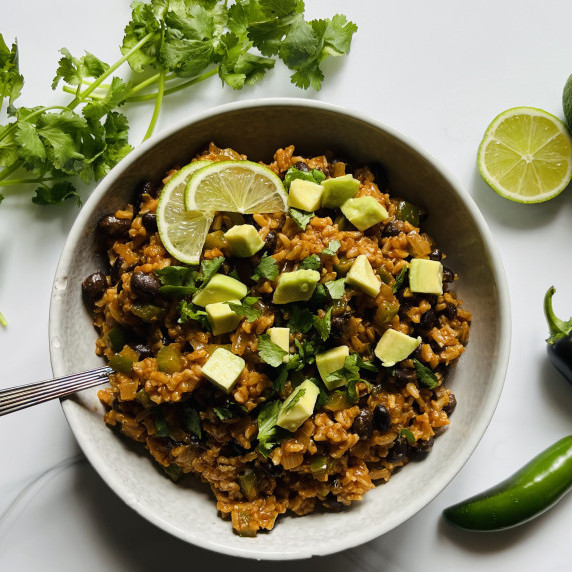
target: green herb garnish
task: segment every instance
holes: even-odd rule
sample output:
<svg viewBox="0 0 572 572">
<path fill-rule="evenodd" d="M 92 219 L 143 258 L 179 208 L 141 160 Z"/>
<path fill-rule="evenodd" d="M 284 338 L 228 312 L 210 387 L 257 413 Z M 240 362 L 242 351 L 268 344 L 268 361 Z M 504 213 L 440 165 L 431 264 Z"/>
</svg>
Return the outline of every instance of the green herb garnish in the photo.
<svg viewBox="0 0 572 572">
<path fill-rule="evenodd" d="M 279 367 L 283 362 L 283 358 L 289 353 L 270 340 L 269 334 L 263 334 L 258 336 L 258 352 L 261 359 L 266 363 L 273 367 Z"/>
<path fill-rule="evenodd" d="M 396 277 L 394 283 L 392 287 L 392 292 L 395 293 L 400 289 L 405 279 L 406 275 L 408 271 L 408 267 L 404 266 Z"/>
<path fill-rule="evenodd" d="M 253 322 L 261 316 L 262 312 L 261 310 L 251 307 L 260 299 L 257 297 L 247 297 L 242 300 L 242 303 L 238 304 L 234 303 L 228 303 L 229 308 L 235 313 L 240 316 L 246 318 L 248 322 Z"/>
<path fill-rule="evenodd" d="M 230 409 L 222 407 L 214 407 L 213 410 L 217 416 L 221 421 L 225 421 L 231 419 L 236 416 L 233 413 Z"/>
<path fill-rule="evenodd" d="M 193 434 L 200 439 L 202 436 L 202 432 L 200 420 L 199 415 L 196 409 L 190 406 L 185 406 L 182 413 L 182 426 L 188 433 Z"/>
<path fill-rule="evenodd" d="M 315 270 L 319 270 L 321 267 L 321 261 L 318 255 L 313 254 L 302 260 L 299 267 L 300 269 Z"/>
<path fill-rule="evenodd" d="M 333 255 L 337 252 L 341 245 L 341 243 L 337 240 L 331 240 L 328 245 L 322 252 L 322 254 L 329 255 Z"/>
<path fill-rule="evenodd" d="M 189 302 L 183 300 L 179 305 L 179 316 L 178 323 L 184 323 L 190 320 L 197 321 L 201 326 L 204 329 L 210 330 L 210 324 L 207 317 L 207 313 L 201 307 Z"/>
<path fill-rule="evenodd" d="M 257 437 L 258 443 L 257 449 L 266 457 L 270 454 L 271 450 L 281 442 L 283 434 L 277 424 L 278 415 L 281 405 L 281 401 L 275 400 L 264 405 L 259 412 L 257 420 L 258 428 L 258 433 Z"/>
<path fill-rule="evenodd" d="M 330 306 L 322 318 L 318 316 L 313 316 L 312 323 L 314 327 L 318 333 L 322 341 L 326 341 L 331 333 L 331 319 L 332 309 Z"/>
<path fill-rule="evenodd" d="M 255 269 L 251 278 L 254 282 L 263 279 L 273 280 L 279 275 L 279 271 L 276 259 L 264 253 L 261 258 L 259 263 Z"/>
<path fill-rule="evenodd" d="M 284 406 L 283 412 L 285 413 L 292 409 L 304 395 L 306 390 L 303 387 L 302 389 L 298 389 L 296 393 L 289 403 L 288 404 Z"/>
<path fill-rule="evenodd" d="M 330 296 L 333 300 L 341 299 L 345 292 L 345 278 L 341 278 L 336 280 L 327 282 L 324 285 L 329 292 Z"/>
<path fill-rule="evenodd" d="M 417 359 L 413 359 L 413 362 L 417 376 L 419 384 L 429 389 L 433 389 L 439 385 L 439 382 L 435 374 L 432 370 L 425 366 L 419 361 Z"/>
<path fill-rule="evenodd" d="M 298 169 L 294 167 L 290 167 L 285 175 L 284 182 L 284 186 L 288 191 L 292 182 L 292 181 L 296 179 L 300 179 L 312 182 L 319 184 L 326 178 L 325 174 L 319 169 L 313 169 L 309 171 L 303 171 Z"/>
<path fill-rule="evenodd" d="M 291 306 L 289 309 L 289 314 L 288 327 L 294 332 L 307 333 L 312 328 L 313 320 L 313 314 L 309 309 L 298 306 Z"/>
<path fill-rule="evenodd" d="M 202 287 L 203 289 L 217 272 L 225 260 L 223 256 L 219 256 L 211 260 L 203 260 L 201 263 L 201 272 L 200 277 L 202 281 L 201 289 Z"/>
<path fill-rule="evenodd" d="M 182 266 L 168 266 L 164 268 L 155 270 L 155 274 L 159 277 L 162 285 L 159 291 L 163 294 L 175 297 L 184 297 L 196 291 L 195 283 L 196 277 L 196 271 L 190 267 Z"/>
<path fill-rule="evenodd" d="M 300 229 L 305 230 L 309 222 L 314 216 L 313 212 L 309 213 L 295 208 L 290 208 L 289 213 L 291 217 Z"/>
</svg>

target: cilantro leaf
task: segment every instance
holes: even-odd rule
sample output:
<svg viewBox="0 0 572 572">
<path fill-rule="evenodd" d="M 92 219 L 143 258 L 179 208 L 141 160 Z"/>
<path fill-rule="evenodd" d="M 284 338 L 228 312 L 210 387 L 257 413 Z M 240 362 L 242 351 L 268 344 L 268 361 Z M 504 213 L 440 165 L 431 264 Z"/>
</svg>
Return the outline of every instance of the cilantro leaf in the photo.
<svg viewBox="0 0 572 572">
<path fill-rule="evenodd" d="M 221 421 L 225 421 L 231 419 L 236 416 L 233 413 L 230 409 L 222 407 L 214 407 L 213 410 L 217 416 Z"/>
<path fill-rule="evenodd" d="M 325 174 L 321 170 L 317 169 L 313 169 L 309 171 L 303 171 L 298 169 L 294 167 L 290 167 L 285 175 L 284 182 L 284 186 L 288 191 L 293 180 L 298 179 L 306 180 L 312 182 L 319 184 L 326 178 Z"/>
<path fill-rule="evenodd" d="M 309 304 L 316 306 L 322 306 L 328 300 L 328 296 L 326 293 L 326 289 L 324 284 L 318 283 L 311 297 L 308 301 L 308 305 Z"/>
<path fill-rule="evenodd" d="M 305 388 L 301 388 L 303 389 L 298 389 L 293 397 L 284 407 L 283 412 L 285 413 L 291 410 L 300 400 L 305 394 L 306 391 Z"/>
<path fill-rule="evenodd" d="M 314 217 L 314 213 L 305 212 L 295 208 L 290 208 L 289 213 L 291 217 L 297 225 L 297 226 L 303 230 L 305 230 L 310 220 Z"/>
<path fill-rule="evenodd" d="M 330 296 L 333 300 L 341 299 L 345 292 L 345 278 L 341 278 L 336 280 L 327 282 L 324 285 L 329 292 Z"/>
<path fill-rule="evenodd" d="M 247 319 L 248 322 L 253 322 L 261 316 L 262 312 L 261 310 L 252 307 L 252 304 L 256 302 L 259 298 L 255 298 L 251 303 L 247 303 L 247 299 L 243 299 L 243 303 L 239 304 L 229 302 L 228 305 L 231 310 L 238 315 Z"/>
<path fill-rule="evenodd" d="M 278 374 L 273 382 L 273 387 L 274 391 L 278 392 L 282 392 L 284 390 L 285 386 L 288 376 L 288 369 L 287 364 L 283 364 L 280 368 Z"/>
<path fill-rule="evenodd" d="M 318 333 L 322 341 L 326 341 L 331 333 L 331 317 L 332 309 L 330 306 L 322 318 L 318 316 L 313 316 L 312 321 L 314 327 Z"/>
<path fill-rule="evenodd" d="M 257 441 L 258 439 L 258 450 L 266 457 L 270 454 L 271 450 L 281 442 L 285 434 L 277 425 L 277 420 L 281 405 L 281 401 L 275 400 L 264 405 L 260 411 L 257 418 L 258 430 Z"/>
<path fill-rule="evenodd" d="M 14 101 L 20 96 L 24 81 L 23 76 L 19 73 L 18 50 L 16 41 L 12 44 L 11 49 L 9 49 L 0 33 L 0 110 L 4 99 L 8 98 L 8 106 L 11 107 Z"/>
<path fill-rule="evenodd" d="M 195 282 L 196 277 L 195 275 L 196 271 L 189 267 L 183 266 L 168 266 L 161 269 L 155 270 L 155 274 L 159 277 L 162 285 L 159 291 L 163 294 L 170 295 L 176 297 L 184 297 L 196 291 Z"/>
<path fill-rule="evenodd" d="M 61 79 L 68 85 L 81 87 L 83 80 L 89 78 L 97 78 L 109 69 L 109 65 L 99 59 L 87 51 L 86 55 L 80 58 L 73 57 L 67 48 L 63 48 L 59 51 L 63 56 L 59 61 L 55 76 L 51 86 L 54 91 Z"/>
<path fill-rule="evenodd" d="M 401 288 L 405 279 L 406 275 L 408 271 L 408 267 L 404 266 L 396 277 L 394 283 L 392 287 L 392 292 L 395 293 Z"/>
<path fill-rule="evenodd" d="M 184 407 L 182 414 L 182 426 L 188 433 L 196 435 L 200 439 L 202 436 L 202 432 L 200 420 L 199 415 L 196 409 L 188 405 Z"/>
<path fill-rule="evenodd" d="M 39 205 L 60 205 L 65 201 L 72 198 L 76 198 L 78 203 L 81 204 L 79 195 L 73 185 L 67 181 L 54 183 L 50 188 L 50 186 L 43 184 L 35 190 L 35 195 L 32 199 L 32 203 Z"/>
<path fill-rule="evenodd" d="M 312 327 L 313 314 L 306 308 L 298 306 L 292 306 L 289 310 L 290 314 L 288 322 L 288 325 L 293 332 L 307 333 Z"/>
<path fill-rule="evenodd" d="M 330 255 L 334 255 L 337 251 L 340 248 L 341 244 L 339 241 L 334 239 L 334 240 L 330 241 L 328 245 L 322 252 L 322 254 Z"/>
<path fill-rule="evenodd" d="M 419 361 L 417 359 L 413 359 L 413 362 L 419 384 L 429 389 L 433 389 L 439 385 L 439 382 L 435 374 L 432 370 L 425 366 Z"/>
<path fill-rule="evenodd" d="M 279 367 L 283 362 L 283 358 L 289 353 L 270 340 L 269 334 L 263 334 L 258 336 L 258 354 L 263 361 L 273 367 Z"/>
<path fill-rule="evenodd" d="M 210 324 L 207 317 L 207 313 L 202 308 L 191 303 L 183 300 L 180 304 L 178 309 L 180 318 L 179 316 L 178 323 L 185 323 L 189 320 L 197 321 L 203 329 L 210 331 Z"/>
<path fill-rule="evenodd" d="M 321 261 L 318 255 L 312 254 L 304 259 L 301 263 L 299 268 L 302 269 L 319 270 L 321 267 Z"/>
<path fill-rule="evenodd" d="M 255 269 L 251 279 L 255 281 L 262 279 L 274 280 L 278 275 L 279 271 L 276 259 L 264 253 L 261 258 L 259 263 Z"/>
<path fill-rule="evenodd" d="M 374 365 L 371 361 L 366 361 L 362 360 L 360 356 L 358 354 L 354 354 L 357 356 L 356 363 L 356 364 L 360 369 L 364 369 L 367 371 L 376 372 L 376 373 L 380 371 L 378 367 Z"/>
<path fill-rule="evenodd" d="M 201 263 L 201 269 L 202 289 L 208 283 L 217 272 L 221 266 L 225 259 L 221 255 L 211 260 L 203 260 Z"/>
<path fill-rule="evenodd" d="M 291 357 L 291 358 L 287 365 L 288 369 L 301 370 L 306 365 L 310 365 L 315 362 L 315 355 L 321 351 L 321 347 L 316 345 L 312 340 L 305 339 L 301 342 L 296 339 L 294 340 L 298 353 Z M 292 360 L 293 357 L 298 357 L 298 363 Z"/>
</svg>

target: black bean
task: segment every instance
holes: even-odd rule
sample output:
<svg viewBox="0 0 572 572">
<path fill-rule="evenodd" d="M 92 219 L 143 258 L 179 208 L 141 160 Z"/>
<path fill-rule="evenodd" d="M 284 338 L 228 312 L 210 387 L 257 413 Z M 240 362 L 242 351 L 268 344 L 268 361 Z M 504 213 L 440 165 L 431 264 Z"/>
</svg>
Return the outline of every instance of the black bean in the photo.
<svg viewBox="0 0 572 572">
<path fill-rule="evenodd" d="M 330 510 L 335 511 L 340 511 L 346 508 L 344 504 L 337 500 L 337 498 L 331 493 L 329 493 L 323 502 L 324 506 Z"/>
<path fill-rule="evenodd" d="M 347 312 L 336 316 L 331 317 L 331 328 L 332 334 L 336 337 L 342 336 L 344 333 L 348 323 L 351 313 Z"/>
<path fill-rule="evenodd" d="M 155 213 L 145 213 L 141 218 L 142 223 L 144 227 L 148 233 L 153 233 L 157 232 L 157 219 Z"/>
<path fill-rule="evenodd" d="M 393 446 L 389 450 L 386 459 L 391 462 L 395 462 L 400 460 L 404 458 L 407 454 L 408 450 L 408 443 L 406 438 L 403 436 L 397 438 L 394 442 Z"/>
<path fill-rule="evenodd" d="M 374 408 L 373 415 L 373 420 L 375 428 L 381 432 L 385 433 L 389 431 L 391 427 L 391 416 L 384 405 L 379 404 Z"/>
<path fill-rule="evenodd" d="M 417 453 L 421 453 L 425 454 L 430 452 L 433 446 L 434 442 L 434 439 L 435 438 L 431 437 L 425 440 L 418 440 L 415 448 Z"/>
<path fill-rule="evenodd" d="M 361 439 L 368 439 L 371 437 L 373 429 L 373 415 L 369 409 L 362 409 L 359 413 L 354 419 L 351 429 L 352 432 L 357 434 Z"/>
<path fill-rule="evenodd" d="M 127 236 L 131 225 L 131 220 L 127 219 L 119 219 L 111 214 L 109 214 L 102 217 L 98 222 L 97 229 L 109 238 L 119 238 Z"/>
<path fill-rule="evenodd" d="M 264 242 L 264 249 L 271 253 L 275 251 L 277 243 L 277 238 L 278 238 L 276 233 L 272 231 L 269 231 L 266 236 Z"/>
<path fill-rule="evenodd" d="M 449 398 L 449 402 L 443 407 L 443 411 L 448 415 L 451 415 L 455 408 L 456 408 L 457 402 L 455 395 L 452 393 L 450 393 Z"/>
<path fill-rule="evenodd" d="M 105 275 L 102 272 L 98 271 L 87 277 L 82 283 L 82 290 L 84 298 L 88 301 L 93 302 L 99 300 L 103 295 L 107 287 L 107 283 Z"/>
<path fill-rule="evenodd" d="M 152 297 L 158 294 L 161 286 L 161 282 L 159 278 L 153 274 L 137 271 L 132 274 L 130 283 L 131 287 L 131 292 L 136 296 L 145 298 L 146 297 Z"/>
<path fill-rule="evenodd" d="M 422 344 L 419 344 L 413 352 L 412 351 L 411 358 L 413 359 L 417 359 L 418 361 L 421 357 L 422 353 Z"/>
<path fill-rule="evenodd" d="M 279 477 L 283 473 L 283 469 L 281 465 L 276 465 L 270 460 L 266 463 L 260 463 L 263 473 L 270 477 L 275 478 Z"/>
<path fill-rule="evenodd" d="M 110 275 L 111 280 L 112 284 L 116 284 L 120 281 L 122 272 L 123 272 L 122 267 L 124 260 L 120 255 L 115 260 L 111 268 Z"/>
<path fill-rule="evenodd" d="M 440 249 L 436 248 L 434 250 L 433 249 L 429 255 L 429 258 L 430 260 L 439 261 L 442 259 L 442 252 Z"/>
<path fill-rule="evenodd" d="M 133 346 L 133 350 L 136 351 L 139 356 L 141 360 L 146 358 L 153 357 L 153 353 L 150 347 L 145 344 L 141 343 L 138 343 Z"/>
<path fill-rule="evenodd" d="M 306 172 L 310 172 L 311 170 L 309 166 L 305 163 L 300 161 L 298 162 L 297 162 L 292 166 L 296 169 L 300 171 Z"/>
<path fill-rule="evenodd" d="M 401 233 L 400 225 L 394 221 L 390 221 L 383 227 L 382 234 L 383 237 L 388 237 L 397 236 Z"/>
<path fill-rule="evenodd" d="M 446 267 L 443 267 L 443 282 L 447 283 L 449 282 L 453 282 L 455 278 L 454 272 L 450 269 Z"/>
<path fill-rule="evenodd" d="M 445 309 L 441 312 L 448 320 L 452 320 L 456 318 L 457 314 L 457 307 L 453 304 L 447 301 Z"/>
<path fill-rule="evenodd" d="M 400 387 L 403 387 L 409 383 L 414 383 L 417 379 L 416 373 L 414 370 L 406 368 L 396 368 L 394 376 L 394 383 Z"/>
<path fill-rule="evenodd" d="M 431 308 L 422 314 L 420 321 L 420 327 L 425 330 L 430 330 L 437 326 L 438 320 L 436 312 Z"/>
</svg>

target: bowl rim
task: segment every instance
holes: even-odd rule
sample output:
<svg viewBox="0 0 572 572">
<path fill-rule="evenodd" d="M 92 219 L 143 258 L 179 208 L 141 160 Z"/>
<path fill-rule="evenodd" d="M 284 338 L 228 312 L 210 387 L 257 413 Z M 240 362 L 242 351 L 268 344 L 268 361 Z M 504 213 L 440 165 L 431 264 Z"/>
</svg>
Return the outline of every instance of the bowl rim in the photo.
<svg viewBox="0 0 572 572">
<path fill-rule="evenodd" d="M 500 399 L 508 366 L 511 336 L 511 319 L 508 286 L 501 258 L 485 219 L 472 198 L 443 165 L 424 148 L 409 137 L 370 115 L 346 107 L 306 98 L 261 98 L 223 104 L 191 115 L 158 133 L 136 147 L 100 181 L 85 203 L 73 224 L 63 248 L 56 270 L 50 303 L 49 320 L 49 340 L 58 337 L 58 315 L 64 309 L 55 286 L 65 275 L 71 261 L 73 249 L 82 236 L 93 210 L 124 169 L 134 163 L 152 147 L 192 124 L 225 113 L 253 108 L 282 106 L 308 108 L 336 113 L 363 122 L 387 133 L 411 148 L 437 170 L 454 190 L 459 199 L 470 213 L 481 235 L 497 285 L 500 309 L 499 320 L 500 342 L 498 356 L 490 377 L 492 381 L 488 399 L 481 404 L 481 414 L 477 423 L 467 437 L 463 451 L 445 471 L 441 472 L 431 488 L 396 519 L 382 526 L 360 531 L 359 538 L 351 534 L 341 535 L 335 545 L 313 545 L 293 554 L 223 545 L 212 538 L 198 539 L 173 526 L 142 505 L 122 484 L 82 433 L 74 415 L 73 401 L 61 399 L 62 408 L 76 440 L 89 461 L 104 481 L 130 508 L 150 522 L 181 540 L 221 554 L 263 560 L 292 560 L 332 554 L 363 544 L 380 536 L 411 518 L 442 492 L 467 462 L 485 433 Z M 55 350 L 49 343 L 50 359 L 54 376 L 66 374 L 61 352 Z"/>
</svg>

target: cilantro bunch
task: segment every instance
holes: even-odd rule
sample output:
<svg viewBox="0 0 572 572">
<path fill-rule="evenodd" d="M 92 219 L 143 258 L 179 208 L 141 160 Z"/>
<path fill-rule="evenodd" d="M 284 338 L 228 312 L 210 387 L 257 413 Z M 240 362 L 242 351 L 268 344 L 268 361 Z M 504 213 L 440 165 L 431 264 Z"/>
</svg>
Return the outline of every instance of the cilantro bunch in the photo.
<svg viewBox="0 0 572 572">
<path fill-rule="evenodd" d="M 58 204 L 79 194 L 69 178 L 78 177 L 86 183 L 101 178 L 132 149 L 128 141 L 128 121 L 118 108 L 137 102 L 148 101 L 153 102 L 153 112 L 144 139 L 148 138 L 155 128 L 164 97 L 216 76 L 235 91 L 260 81 L 278 58 L 292 71 L 291 82 L 303 89 L 320 89 L 324 76 L 321 64 L 329 56 L 340 56 L 348 53 L 356 25 L 337 13 L 330 19 L 306 21 L 304 15 L 305 6 L 302 0 L 155 0 L 148 2 L 136 0 L 132 5 L 131 19 L 126 27 L 121 47 L 122 57 L 110 66 L 91 53 L 76 58 L 64 47 L 52 86 L 55 90 L 63 82 L 63 91 L 73 97 L 67 105 L 29 108 L 15 106 L 24 82 L 18 67 L 18 52 L 16 43 L 9 49 L 0 34 L 0 112 L 5 101 L 10 122 L 0 126 L 0 187 L 18 186 L 24 183 L 38 183 L 33 201 L 37 204 Z M 115 74 L 121 66 L 130 66 L 130 77 L 127 81 Z"/>
</svg>

